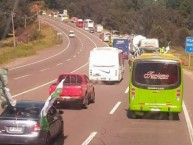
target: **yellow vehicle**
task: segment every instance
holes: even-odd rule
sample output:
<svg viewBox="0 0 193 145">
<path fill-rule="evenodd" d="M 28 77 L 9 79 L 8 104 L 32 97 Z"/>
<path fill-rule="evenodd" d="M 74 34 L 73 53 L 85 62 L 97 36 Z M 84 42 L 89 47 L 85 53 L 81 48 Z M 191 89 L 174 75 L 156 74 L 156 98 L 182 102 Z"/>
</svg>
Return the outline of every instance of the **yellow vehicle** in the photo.
<svg viewBox="0 0 193 145">
<path fill-rule="evenodd" d="M 131 63 L 131 67 L 129 87 L 129 107 L 128 116 L 132 118 L 136 118 L 138 113 L 143 115 L 148 112 L 165 112 L 169 114 L 167 117 L 172 118 L 182 111 L 183 91 L 183 73 L 182 64 L 180 59 L 171 54 L 151 53 L 145 53 L 135 58 Z"/>
</svg>

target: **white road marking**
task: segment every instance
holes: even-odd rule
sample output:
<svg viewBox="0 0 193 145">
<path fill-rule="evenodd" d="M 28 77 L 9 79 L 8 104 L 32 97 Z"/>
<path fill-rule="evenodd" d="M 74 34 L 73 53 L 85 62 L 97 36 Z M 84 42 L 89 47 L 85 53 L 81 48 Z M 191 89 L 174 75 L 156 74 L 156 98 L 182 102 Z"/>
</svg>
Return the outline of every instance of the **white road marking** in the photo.
<svg viewBox="0 0 193 145">
<path fill-rule="evenodd" d="M 70 61 L 72 59 L 68 59 L 65 61 Z"/>
<path fill-rule="evenodd" d="M 186 121 L 189 133 L 190 137 L 191 143 L 193 145 L 193 129 L 189 115 L 185 104 L 183 101 L 183 109 Z"/>
<path fill-rule="evenodd" d="M 117 109 L 121 103 L 120 101 L 118 102 L 117 103 L 114 107 L 110 112 L 109 114 L 113 114 Z"/>
<path fill-rule="evenodd" d="M 36 87 L 25 91 L 18 94 L 12 96 L 12 97 L 16 97 L 22 95 L 33 91 L 43 87 L 47 85 L 49 85 L 55 81 L 56 81 L 56 79 L 51 81 Z M 71 72 L 72 73 L 73 73 L 81 69 L 87 65 L 88 65 L 88 61 L 87 63 L 83 65 Z"/>
<path fill-rule="evenodd" d="M 50 68 L 46 68 L 39 71 L 41 71 L 42 72 L 48 70 Z"/>
<path fill-rule="evenodd" d="M 55 66 L 59 66 L 63 64 L 64 63 L 59 63 Z"/>
<path fill-rule="evenodd" d="M 72 57 L 75 58 L 77 56 L 75 55 Z"/>
<path fill-rule="evenodd" d="M 68 49 L 70 45 L 70 42 L 68 36 L 63 32 L 60 33 L 63 33 L 65 35 L 66 35 L 66 36 L 68 39 L 68 43 L 66 47 L 61 51 L 54 55 L 41 60 L 39 60 L 35 62 L 31 63 L 16 67 L 8 69 L 11 70 L 9 71 L 21 68 L 35 64 L 42 62 L 55 57 L 59 55 Z M 58 28 L 52 24 L 48 23 L 57 29 L 61 30 L 61 31 L 63 30 Z"/>
<path fill-rule="evenodd" d="M 23 75 L 23 76 L 15 78 L 14 79 L 16 80 L 26 77 L 30 76 L 28 75 Z"/>
<path fill-rule="evenodd" d="M 126 95 L 129 91 L 129 85 L 125 91 L 125 93 Z"/>
<path fill-rule="evenodd" d="M 92 132 L 89 136 L 81 145 L 88 145 L 90 143 L 97 133 L 98 132 Z"/>
</svg>

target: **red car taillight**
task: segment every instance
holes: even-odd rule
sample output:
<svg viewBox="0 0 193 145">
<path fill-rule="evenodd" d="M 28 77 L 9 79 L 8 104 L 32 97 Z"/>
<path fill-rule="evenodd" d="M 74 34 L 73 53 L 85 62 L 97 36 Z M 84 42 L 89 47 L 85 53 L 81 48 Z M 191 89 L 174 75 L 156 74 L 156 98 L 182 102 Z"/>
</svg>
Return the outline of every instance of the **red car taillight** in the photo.
<svg viewBox="0 0 193 145">
<path fill-rule="evenodd" d="M 32 131 L 35 132 L 37 132 L 41 130 L 40 124 L 35 124 L 33 127 Z"/>
</svg>

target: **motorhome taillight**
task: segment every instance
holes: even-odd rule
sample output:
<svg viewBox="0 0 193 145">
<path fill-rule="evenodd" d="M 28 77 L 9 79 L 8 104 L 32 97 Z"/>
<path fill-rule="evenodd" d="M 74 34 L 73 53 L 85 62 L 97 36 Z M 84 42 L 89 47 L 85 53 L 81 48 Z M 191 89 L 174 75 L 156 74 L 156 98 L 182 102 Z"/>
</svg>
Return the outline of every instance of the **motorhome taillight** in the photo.
<svg viewBox="0 0 193 145">
<path fill-rule="evenodd" d="M 177 89 L 176 94 L 176 98 L 179 102 L 181 94 L 181 93 L 180 89 Z"/>
</svg>

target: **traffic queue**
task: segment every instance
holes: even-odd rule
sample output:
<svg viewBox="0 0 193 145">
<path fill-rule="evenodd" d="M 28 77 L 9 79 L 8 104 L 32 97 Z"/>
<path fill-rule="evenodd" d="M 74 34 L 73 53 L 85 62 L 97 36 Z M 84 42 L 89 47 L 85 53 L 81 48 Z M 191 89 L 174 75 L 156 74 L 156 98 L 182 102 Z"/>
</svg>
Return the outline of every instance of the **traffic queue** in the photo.
<svg viewBox="0 0 193 145">
<path fill-rule="evenodd" d="M 87 109 L 90 102 L 91 103 L 95 103 L 95 94 L 94 81 L 101 81 L 109 84 L 120 83 L 123 78 L 124 70 L 124 60 L 128 60 L 130 69 L 130 78 L 128 83 L 129 87 L 128 100 L 128 117 L 133 119 L 150 112 L 169 112 L 169 118 L 172 118 L 182 111 L 183 93 L 183 76 L 182 65 L 181 60 L 169 53 L 169 44 L 166 50 L 160 48 L 158 39 L 154 38 L 147 38 L 141 35 L 120 35 L 119 31 L 105 31 L 101 24 L 94 24 L 94 21 L 90 19 L 80 19 L 73 17 L 70 21 L 76 25 L 77 29 L 82 28 L 87 31 L 92 29 L 91 33 L 95 32 L 100 33 L 100 37 L 102 41 L 110 45 L 106 47 L 93 48 L 90 52 L 89 57 L 89 69 L 88 76 L 84 74 L 59 74 L 56 82 L 49 87 L 49 96 L 45 102 L 23 101 L 18 101 L 13 99 L 7 87 L 6 79 L 8 76 L 8 70 L 4 69 L 4 68 L 0 70 L 1 99 L 3 110 L 0 116 L 0 143 L 11 143 L 16 142 L 26 144 L 30 143 L 35 144 L 48 144 L 56 135 L 63 135 L 63 111 L 55 106 L 59 102 L 78 101 L 82 108 Z M 70 31 L 69 37 L 76 38 L 74 32 Z"/>
</svg>

